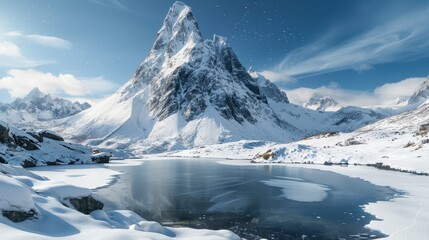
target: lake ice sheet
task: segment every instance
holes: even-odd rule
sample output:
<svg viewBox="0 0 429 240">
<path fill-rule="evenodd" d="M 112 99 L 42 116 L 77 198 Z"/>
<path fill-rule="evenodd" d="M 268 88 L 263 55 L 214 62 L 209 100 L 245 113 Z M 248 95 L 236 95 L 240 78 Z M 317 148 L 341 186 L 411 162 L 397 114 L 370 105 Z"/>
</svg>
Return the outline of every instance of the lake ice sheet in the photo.
<svg viewBox="0 0 429 240">
<path fill-rule="evenodd" d="M 268 180 L 262 180 L 261 182 L 268 186 L 274 187 L 281 188 L 283 193 L 281 196 L 287 199 L 295 201 L 304 202 L 319 202 L 324 200 L 328 196 L 328 192 L 330 188 L 324 185 L 307 182 L 294 180 L 278 179 L 272 179 Z"/>
</svg>

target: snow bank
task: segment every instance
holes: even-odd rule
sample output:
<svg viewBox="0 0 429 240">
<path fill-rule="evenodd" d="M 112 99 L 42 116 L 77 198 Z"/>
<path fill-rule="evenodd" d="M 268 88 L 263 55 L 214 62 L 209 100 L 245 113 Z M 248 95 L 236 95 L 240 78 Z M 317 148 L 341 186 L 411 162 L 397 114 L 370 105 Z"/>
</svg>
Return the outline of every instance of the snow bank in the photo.
<svg viewBox="0 0 429 240">
<path fill-rule="evenodd" d="M 71 185 L 68 184 L 64 182 L 59 182 L 46 181 L 42 182 L 38 183 L 33 188 L 36 192 L 47 195 L 53 196 L 61 200 L 63 199 L 70 198 L 76 198 L 81 197 L 88 196 L 91 194 L 91 190 L 87 188 L 79 187 Z"/>
<path fill-rule="evenodd" d="M 59 166 L 55 166 L 32 168 L 30 172 L 49 179 L 53 182 L 63 182 L 67 184 L 72 185 L 83 188 L 94 189 L 102 187 L 109 185 L 113 181 L 114 181 L 117 175 L 122 173 L 109 169 L 105 168 L 99 165 L 93 165 L 75 165 Z"/>
<path fill-rule="evenodd" d="M 27 212 L 35 208 L 34 201 L 33 203 L 32 195 L 31 191 L 24 185 L 18 181 L 1 173 L 0 174 L 0 193 L 1 191 L 0 200 L 0 210 L 12 211 L 16 211 Z"/>
</svg>

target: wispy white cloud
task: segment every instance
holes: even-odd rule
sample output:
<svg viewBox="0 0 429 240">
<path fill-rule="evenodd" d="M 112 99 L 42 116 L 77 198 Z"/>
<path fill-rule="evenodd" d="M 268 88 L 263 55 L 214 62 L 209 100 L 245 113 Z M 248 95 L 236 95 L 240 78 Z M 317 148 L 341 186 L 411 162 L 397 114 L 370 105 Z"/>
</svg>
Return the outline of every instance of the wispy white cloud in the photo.
<svg viewBox="0 0 429 240">
<path fill-rule="evenodd" d="M 20 57 L 21 55 L 21 51 L 19 47 L 13 43 L 6 41 L 2 41 L 4 42 L 0 42 L 0 56 L 13 57 Z"/>
<path fill-rule="evenodd" d="M 343 106 L 365 106 L 388 105 L 395 105 L 399 99 L 406 99 L 412 95 L 417 88 L 426 78 L 410 78 L 394 83 L 388 83 L 378 87 L 371 91 L 361 91 L 345 89 L 341 88 L 339 85 L 335 83 L 317 88 L 301 88 L 286 90 L 286 92 L 291 102 L 301 105 L 308 101 L 312 96 L 328 96 L 333 98 Z"/>
<path fill-rule="evenodd" d="M 58 37 L 45 35 L 35 34 L 23 34 L 22 32 L 16 31 L 12 31 L 4 34 L 5 36 L 12 37 L 21 37 L 26 39 L 32 42 L 33 43 L 45 46 L 56 48 L 71 48 L 72 45 L 70 41 L 63 39 Z"/>
<path fill-rule="evenodd" d="M 291 83 L 296 81 L 296 79 L 291 76 L 286 75 L 279 72 L 272 71 L 266 70 L 259 73 L 264 76 L 266 78 L 274 82 L 280 81 L 284 82 Z"/>
<path fill-rule="evenodd" d="M 7 41 L 4 41 L 0 42 L 0 67 L 23 68 L 33 67 L 41 65 L 53 63 L 50 61 L 39 61 L 33 60 L 28 58 L 23 55 L 21 49 L 15 44 L 11 42 Z"/>
<path fill-rule="evenodd" d="M 311 45 L 291 52 L 276 66 L 268 71 L 278 80 L 283 78 L 287 81 L 291 77 L 298 77 L 314 75 L 348 69 L 353 69 L 360 72 L 372 69 L 375 65 L 384 63 L 417 59 L 429 56 L 429 8 L 420 8 L 420 9 L 405 13 L 401 16 L 396 16 L 382 24 L 376 26 L 371 30 L 338 44 L 333 45 L 326 42 L 326 39 L 322 40 Z M 329 44 L 333 47 L 326 48 Z"/>
<path fill-rule="evenodd" d="M 19 31 L 10 31 L 3 34 L 6 36 L 9 37 L 23 37 L 24 35 Z"/>
<path fill-rule="evenodd" d="M 51 47 L 60 48 L 69 48 L 71 47 L 71 43 L 68 41 L 57 37 L 49 36 L 34 34 L 29 34 L 31 35 L 27 35 L 26 37 L 33 42 L 38 44 L 47 46 Z"/>
<path fill-rule="evenodd" d="M 7 72 L 7 76 L 0 78 L 0 89 L 6 89 L 12 97 L 23 97 L 34 88 L 37 87 L 44 93 L 49 93 L 55 96 L 68 96 L 75 97 L 98 96 L 114 91 L 118 88 L 117 84 L 107 81 L 101 77 L 93 78 L 77 78 L 70 74 L 62 74 L 56 75 L 31 69 L 22 70 L 20 69 L 12 69 Z"/>
</svg>

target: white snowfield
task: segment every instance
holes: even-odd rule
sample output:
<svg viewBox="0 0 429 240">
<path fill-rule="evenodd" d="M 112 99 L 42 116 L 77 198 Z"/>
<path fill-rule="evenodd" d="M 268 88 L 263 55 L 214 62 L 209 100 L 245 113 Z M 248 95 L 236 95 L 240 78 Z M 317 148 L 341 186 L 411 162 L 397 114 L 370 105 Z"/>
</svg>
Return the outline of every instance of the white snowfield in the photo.
<svg viewBox="0 0 429 240">
<path fill-rule="evenodd" d="M 194 240 L 204 239 L 213 240 L 241 239 L 231 232 L 226 230 L 217 231 L 200 229 L 162 227 L 159 223 L 145 220 L 134 213 L 126 210 L 105 212 L 101 210 L 93 211 L 90 215 L 86 215 L 64 205 L 64 199 L 72 197 L 83 197 L 91 194 L 91 189 L 107 185 L 119 173 L 99 166 L 95 167 L 89 167 L 85 170 L 76 166 L 52 167 L 37 169 L 33 173 L 19 167 L 0 164 L 0 211 L 22 211 L 26 212 L 32 210 L 36 213 L 36 217 L 20 222 L 13 222 L 0 214 L 0 225 L 1 239 L 20 239 L 24 240 L 33 239 L 98 239 L 103 240 L 110 239 L 114 240 L 121 239 L 140 239 L 163 240 L 173 239 Z M 78 186 L 70 185 L 76 181 Z M 47 177 L 38 176 L 34 173 L 40 174 Z"/>
</svg>

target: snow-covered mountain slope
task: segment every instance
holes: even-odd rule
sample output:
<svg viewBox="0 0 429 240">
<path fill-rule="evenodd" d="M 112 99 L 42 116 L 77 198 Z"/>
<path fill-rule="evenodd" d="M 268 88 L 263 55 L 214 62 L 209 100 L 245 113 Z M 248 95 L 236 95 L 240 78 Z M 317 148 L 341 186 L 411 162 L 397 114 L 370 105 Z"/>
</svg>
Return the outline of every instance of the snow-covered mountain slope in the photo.
<svg viewBox="0 0 429 240">
<path fill-rule="evenodd" d="M 422 103 L 429 99 L 429 76 L 417 89 L 409 99 L 408 102 L 409 105 L 417 105 Z"/>
<path fill-rule="evenodd" d="M 422 125 L 429 123 L 429 100 L 427 100 L 418 107 L 412 110 L 396 115 L 387 118 L 358 130 L 362 131 L 385 130 L 397 131 L 408 130 L 412 129 L 413 130 L 417 129 Z"/>
<path fill-rule="evenodd" d="M 337 113 L 322 113 L 290 104 L 286 95 L 274 84 L 257 74 L 247 72 L 225 39 L 215 35 L 211 40 L 203 40 L 197 23 L 189 7 L 177 1 L 170 9 L 158 34 L 155 43 L 146 58 L 129 81 L 115 93 L 104 101 L 89 109 L 59 122 L 55 130 L 75 141 L 105 147 L 126 148 L 140 152 L 157 152 L 248 139 L 254 139 L 281 142 L 288 142 L 299 139 L 314 133 L 331 130 L 350 130 L 385 117 L 370 110 L 346 109 Z"/>
<path fill-rule="evenodd" d="M 406 112 L 387 118 L 366 126 L 350 133 L 333 133 L 316 136 L 303 140 L 288 144 L 273 145 L 265 148 L 262 152 L 266 152 L 269 148 L 276 153 L 274 161 L 297 162 L 308 162 L 323 163 L 327 160 L 337 164 L 342 161 L 346 161 L 350 163 L 367 164 L 383 163 L 378 165 L 398 169 L 403 169 L 412 171 L 429 173 L 429 101 L 426 102 L 414 110 Z"/>
<path fill-rule="evenodd" d="M 180 151 L 164 153 L 165 156 L 179 157 L 223 158 L 248 159 L 257 162 L 309 163 L 322 164 L 326 163 L 339 164 L 343 163 L 364 165 L 369 164 L 383 169 L 404 170 L 412 172 L 429 174 L 429 100 L 416 109 L 393 116 L 366 126 L 355 131 L 347 133 L 330 132 L 317 135 L 291 143 L 281 144 L 272 142 L 243 140 L 243 141 L 220 144 Z"/>
<path fill-rule="evenodd" d="M 303 107 L 319 111 L 336 111 L 340 109 L 341 108 L 336 100 L 328 96 L 323 97 L 321 96 L 313 96 L 305 103 L 304 103 Z"/>
<path fill-rule="evenodd" d="M 0 119 L 14 125 L 27 125 L 39 121 L 43 121 L 64 118 L 75 114 L 90 107 L 89 103 L 82 103 L 74 102 L 64 99 L 58 98 L 54 98 L 47 94 L 42 93 L 38 88 L 34 88 L 25 98 L 18 98 L 14 101 L 12 103 L 0 105 Z"/>
</svg>

